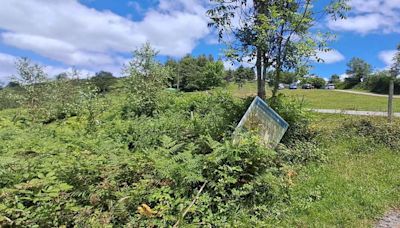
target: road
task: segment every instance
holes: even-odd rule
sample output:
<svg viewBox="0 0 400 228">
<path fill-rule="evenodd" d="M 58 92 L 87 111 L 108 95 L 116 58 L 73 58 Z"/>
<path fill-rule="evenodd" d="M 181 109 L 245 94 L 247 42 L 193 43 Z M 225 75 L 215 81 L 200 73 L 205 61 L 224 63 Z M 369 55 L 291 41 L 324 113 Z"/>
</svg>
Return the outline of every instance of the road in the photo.
<svg viewBox="0 0 400 228">
<path fill-rule="evenodd" d="M 364 92 L 349 90 L 333 90 L 331 91 L 342 92 L 354 94 L 363 95 L 365 95 L 379 97 L 386 97 L 387 99 L 388 95 L 381 94 L 377 94 L 373 93 Z M 393 97 L 399 99 L 400 97 L 399 95 L 396 95 Z"/>
<path fill-rule="evenodd" d="M 360 116 L 386 116 L 388 115 L 387 112 L 366 111 L 345 110 L 325 109 L 311 109 L 312 111 L 320 113 L 335 114 L 355 115 Z M 394 113 L 395 118 L 396 117 L 400 117 L 400 113 Z"/>
</svg>

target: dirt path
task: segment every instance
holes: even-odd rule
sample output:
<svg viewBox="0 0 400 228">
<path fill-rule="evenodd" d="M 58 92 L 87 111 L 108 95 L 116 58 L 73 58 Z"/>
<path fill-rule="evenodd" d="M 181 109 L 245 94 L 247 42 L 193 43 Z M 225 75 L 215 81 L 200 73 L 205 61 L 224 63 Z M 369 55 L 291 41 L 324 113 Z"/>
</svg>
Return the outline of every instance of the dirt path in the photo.
<svg viewBox="0 0 400 228">
<path fill-rule="evenodd" d="M 354 94 L 363 95 L 373 96 L 380 97 L 386 97 L 387 99 L 388 95 L 381 94 L 377 94 L 373 93 L 363 92 L 348 90 L 333 90 L 331 91 L 342 92 Z M 394 98 L 400 98 L 400 96 L 399 95 L 395 95 Z"/>
<path fill-rule="evenodd" d="M 393 210 L 388 213 L 377 223 L 375 227 L 378 228 L 400 228 L 400 211 L 398 210 Z"/>
<path fill-rule="evenodd" d="M 335 114 L 344 114 L 349 115 L 368 116 L 386 116 L 388 115 L 387 112 L 368 111 L 363 111 L 345 110 L 326 109 L 312 109 L 312 111 L 320 113 Z M 400 113 L 394 113 L 395 118 L 396 117 L 400 117 Z"/>
</svg>

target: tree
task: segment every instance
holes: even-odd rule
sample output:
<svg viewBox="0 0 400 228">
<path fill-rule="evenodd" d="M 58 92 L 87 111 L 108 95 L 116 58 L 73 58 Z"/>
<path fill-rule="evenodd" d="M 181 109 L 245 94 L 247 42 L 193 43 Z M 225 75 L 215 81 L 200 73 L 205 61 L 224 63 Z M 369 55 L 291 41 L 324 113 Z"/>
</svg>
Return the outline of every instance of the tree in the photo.
<svg viewBox="0 0 400 228">
<path fill-rule="evenodd" d="M 242 87 L 245 82 L 249 80 L 254 80 L 255 76 L 255 74 L 252 68 L 244 67 L 242 65 L 238 67 L 234 73 L 234 79 L 236 83 L 237 83 L 239 87 Z"/>
<path fill-rule="evenodd" d="M 393 120 L 393 103 L 394 85 L 394 81 L 400 74 L 400 43 L 397 48 L 397 51 L 394 57 L 393 58 L 393 63 L 390 69 L 390 76 L 391 76 L 389 88 L 388 113 L 389 122 L 392 122 Z"/>
<path fill-rule="evenodd" d="M 68 79 L 68 74 L 65 72 L 63 72 L 61 73 L 57 75 L 56 75 L 55 79 L 56 77 L 56 80 L 64 80 Z"/>
<path fill-rule="evenodd" d="M 180 83 L 182 89 L 186 91 L 191 91 L 197 89 L 197 85 L 193 82 L 198 78 L 198 74 L 200 71 L 199 67 L 198 67 L 196 59 L 192 56 L 191 55 L 187 55 L 181 59 L 179 63 L 178 70 L 178 74 L 180 79 L 181 85 Z"/>
<path fill-rule="evenodd" d="M 228 82 L 230 82 L 235 79 L 235 73 L 237 72 L 233 71 L 235 70 L 230 69 L 226 70 L 224 80 Z"/>
<path fill-rule="evenodd" d="M 288 84 L 296 83 L 300 78 L 301 80 L 301 75 L 299 72 L 283 71 L 280 76 L 279 83 Z M 276 75 L 276 71 L 274 70 L 267 73 L 267 77 L 269 80 L 269 85 L 273 87 L 275 85 Z"/>
<path fill-rule="evenodd" d="M 150 116 L 154 115 L 157 109 L 157 101 L 160 97 L 162 89 L 165 88 L 168 82 L 169 73 L 169 69 L 156 61 L 157 51 L 153 49 L 149 43 L 147 43 L 133 52 L 133 57 L 124 70 L 127 77 L 126 89 L 128 94 L 128 99 L 124 108 L 124 116 L 131 115 L 142 116 L 140 115 Z"/>
<path fill-rule="evenodd" d="M 347 65 L 348 69 L 347 68 L 346 73 L 351 76 L 346 80 L 350 83 L 356 84 L 360 83 L 364 79 L 372 73 L 372 68 L 370 64 L 369 64 L 365 61 L 363 59 L 355 57 L 351 59 Z"/>
<path fill-rule="evenodd" d="M 10 81 L 7 85 L 6 87 L 9 88 L 19 88 L 20 86 L 20 84 L 18 82 L 14 81 Z"/>
<path fill-rule="evenodd" d="M 330 78 L 329 83 L 331 83 L 335 84 L 340 83 L 340 76 L 336 74 L 333 74 Z"/>
<path fill-rule="evenodd" d="M 181 81 L 180 74 L 179 76 L 178 69 L 179 65 L 178 65 L 177 61 L 170 57 L 168 57 L 166 62 L 165 65 L 165 66 L 169 68 L 171 73 L 169 81 L 171 83 L 171 87 L 176 87 L 177 91 L 178 90 L 180 89 Z"/>
<path fill-rule="evenodd" d="M 311 84 L 314 88 L 319 89 L 323 88 L 326 84 L 326 83 L 325 79 L 318 77 L 312 77 L 307 78 L 303 78 L 301 82 L 301 84 Z"/>
<path fill-rule="evenodd" d="M 307 57 L 316 56 L 316 49 L 324 47 L 324 40 L 310 33 L 310 30 L 317 15 L 312 10 L 312 0 L 300 0 L 298 1 L 288 0 L 210 0 L 214 3 L 214 7 L 208 11 L 211 21 L 210 25 L 218 29 L 220 41 L 224 41 L 228 44 L 227 57 L 237 61 L 242 61 L 246 59 L 255 60 L 258 96 L 265 99 L 265 81 L 268 69 L 272 67 L 276 69 L 274 94 L 276 94 L 280 78 L 281 71 L 284 69 L 288 70 L 298 68 L 304 68 L 304 62 Z M 346 0 L 335 0 L 329 5 L 326 12 L 330 13 L 335 20 L 338 16 L 342 18 L 345 17 L 343 11 L 347 9 Z"/>
<path fill-rule="evenodd" d="M 83 81 L 79 81 L 78 78 L 80 78 L 80 73 L 77 69 L 73 68 L 70 72 L 64 72 L 57 75 L 55 80 L 48 83 L 49 87 L 48 97 L 49 97 L 46 107 L 48 111 L 47 119 L 46 122 L 49 123 L 54 120 L 67 118 L 67 117 L 76 115 L 83 111 L 82 107 L 80 107 L 80 91 L 84 85 Z"/>
<path fill-rule="evenodd" d="M 204 65 L 204 69 L 201 74 L 203 79 L 203 83 L 201 83 L 201 88 L 199 89 L 203 90 L 210 89 L 210 88 L 220 86 L 222 83 L 223 78 L 224 74 L 224 66 L 222 62 L 223 61 L 214 61 L 214 60 L 209 58 L 209 59 L 205 66 Z"/>
<path fill-rule="evenodd" d="M 314 87 L 315 88 L 319 89 L 323 88 L 326 84 L 326 83 L 325 79 L 318 77 L 314 78 L 313 77 L 312 84 Z"/>
<path fill-rule="evenodd" d="M 43 67 L 38 64 L 34 64 L 30 59 L 26 58 L 19 58 L 16 63 L 17 75 L 13 77 L 13 81 L 21 87 L 19 101 L 22 105 L 29 109 L 33 121 L 35 121 L 41 111 L 45 111 L 43 104 L 44 104 L 47 92 L 46 84 L 45 84 L 48 80 L 47 75 L 44 70 Z"/>
<path fill-rule="evenodd" d="M 219 60 L 215 61 L 212 56 L 199 55 L 197 58 L 190 55 L 188 55 L 178 61 L 169 58 L 164 66 L 168 67 L 171 71 L 170 83 L 185 91 L 206 90 L 216 86 L 220 86 L 225 76 L 224 67 L 223 63 Z"/>
<path fill-rule="evenodd" d="M 92 83 L 98 88 L 98 92 L 103 93 L 109 92 L 112 85 L 115 84 L 116 80 L 112 73 L 104 71 L 99 71 L 101 72 L 97 72 L 94 77 L 91 78 Z"/>
</svg>

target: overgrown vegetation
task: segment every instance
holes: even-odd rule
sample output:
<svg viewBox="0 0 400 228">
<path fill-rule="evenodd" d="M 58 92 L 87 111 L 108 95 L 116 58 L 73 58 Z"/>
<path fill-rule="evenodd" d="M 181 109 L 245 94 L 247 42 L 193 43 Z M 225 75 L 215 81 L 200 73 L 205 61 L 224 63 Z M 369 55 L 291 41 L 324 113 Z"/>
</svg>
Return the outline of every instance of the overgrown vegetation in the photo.
<svg viewBox="0 0 400 228">
<path fill-rule="evenodd" d="M 220 86 L 222 85 L 225 73 L 224 66 L 221 60 L 214 61 L 213 56 L 208 56 L 202 55 L 195 57 L 188 55 L 178 61 L 171 59 L 168 60 L 165 65 L 166 67 L 170 68 L 171 72 L 171 77 L 169 78 L 169 82 L 171 86 L 179 90 L 188 91 L 201 91 Z"/>
<path fill-rule="evenodd" d="M 80 74 L 76 71 L 51 81 L 41 72 L 41 67 L 23 59 L 19 74 L 21 80 L 15 87 L 5 89 L 19 105 L 10 107 L 7 100 L 0 113 L 0 154 L 3 158 L 0 162 L 0 226 L 37 226 L 41 227 L 72 226 L 94 227 L 103 226 L 219 226 L 245 226 L 294 224 L 285 220 L 301 213 L 323 200 L 326 190 L 314 185 L 302 190 L 297 187 L 296 176 L 304 170 L 329 164 L 337 155 L 328 150 L 336 138 L 348 142 L 344 148 L 352 150 L 350 154 L 375 153 L 368 147 L 397 151 L 400 143 L 397 137 L 400 127 L 396 124 L 388 126 L 369 121 L 351 122 L 328 134 L 312 126 L 312 117 L 302 100 L 280 95 L 268 100 L 268 104 L 291 125 L 278 148 L 265 148 L 255 134 L 247 133 L 239 143 L 232 143 L 232 133 L 251 102 L 251 98 L 237 98 L 220 89 L 203 92 L 188 93 L 165 90 L 173 73 L 169 67 L 156 62 L 156 52 L 147 44 L 135 52 L 132 59 L 125 69 L 126 77 L 121 80 L 124 84 L 116 89 L 106 79 L 104 91 L 95 85 L 103 85 L 104 81 L 88 80 L 78 80 Z M 23 80 L 41 80 L 30 83 Z M 103 73 L 104 78 L 113 79 Z"/>
<path fill-rule="evenodd" d="M 270 103 L 292 125 L 279 150 L 265 148 L 253 134 L 246 135 L 240 144 L 233 144 L 231 138 L 232 132 L 247 108 L 250 101 L 235 98 L 223 91 L 215 91 L 207 93 L 175 93 L 164 90 L 167 84 L 170 69 L 155 61 L 156 52 L 148 45 L 135 52 L 131 62 L 126 68 L 125 89 L 102 93 L 90 80 L 77 84 L 73 77 L 61 77 L 43 87 L 34 83 L 22 84 L 22 89 L 13 91 L 23 101 L 30 97 L 30 90 L 37 92 L 35 105 L 22 103 L 19 108 L 3 110 L 0 115 L 1 155 L 4 159 L 0 163 L 0 221 L 2 225 L 21 226 L 166 226 L 191 224 L 220 226 L 239 223 L 241 216 L 250 217 L 256 221 L 280 215 L 277 205 L 286 205 L 290 200 L 289 192 L 291 172 L 299 167 L 322 158 L 324 152 L 317 147 L 314 135 L 308 127 L 308 116 L 301 105 L 282 96 Z M 54 97 L 42 96 L 40 92 L 62 89 L 61 84 L 70 90 L 62 90 Z M 52 116 L 31 110 L 44 110 L 46 114 L 51 110 Z M 23 69 L 31 69 L 28 62 Z M 300 133 L 308 136 L 299 138 Z"/>
</svg>

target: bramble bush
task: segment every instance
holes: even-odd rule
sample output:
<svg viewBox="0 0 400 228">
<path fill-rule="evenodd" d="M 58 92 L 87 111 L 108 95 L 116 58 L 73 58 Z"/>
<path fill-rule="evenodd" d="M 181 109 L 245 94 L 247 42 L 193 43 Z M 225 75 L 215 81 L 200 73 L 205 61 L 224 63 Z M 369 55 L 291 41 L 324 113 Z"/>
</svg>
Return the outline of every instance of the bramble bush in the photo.
<svg viewBox="0 0 400 228">
<path fill-rule="evenodd" d="M 316 144 L 316 135 L 309 127 L 309 113 L 296 101 L 282 96 L 268 103 L 291 125 L 278 149 L 265 148 L 256 136 L 249 133 L 238 143 L 232 143 L 231 135 L 251 101 L 238 99 L 223 91 L 216 91 L 201 93 L 172 93 L 164 90 L 165 69 L 154 61 L 154 51 L 146 45 L 141 51 L 137 52 L 130 66 L 126 90 L 118 93 L 101 94 L 88 82 L 77 87 L 77 101 L 78 107 L 76 115 L 69 114 L 45 123 L 38 121 L 29 121 L 28 107 L 0 111 L 0 226 L 33 227 L 87 227 L 122 226 L 133 227 L 202 226 L 233 226 L 241 223 L 244 218 L 251 226 L 267 218 L 279 218 L 284 212 L 283 208 L 290 203 L 290 190 L 294 169 L 307 163 L 321 160 L 323 153 Z M 18 118 L 13 118 L 16 112 L 21 114 Z"/>
<path fill-rule="evenodd" d="M 388 123 L 375 120 L 371 119 L 364 119 L 362 120 L 350 120 L 344 123 L 338 134 L 342 135 L 349 138 L 356 136 L 360 139 L 360 138 L 368 141 L 372 144 L 384 146 L 390 149 L 395 151 L 399 151 L 400 145 L 400 137 L 399 139 L 400 131 L 400 126 L 399 122 L 392 123 Z"/>
<path fill-rule="evenodd" d="M 290 167 L 316 160 L 318 149 L 313 142 L 301 138 L 296 140 L 297 144 L 281 145 L 281 149 L 273 150 L 260 145 L 254 135 L 247 135 L 240 144 L 232 144 L 230 135 L 247 108 L 249 102 L 236 99 L 223 92 L 207 93 L 171 93 L 159 100 L 160 105 L 153 116 L 136 116 L 125 118 L 119 114 L 123 105 L 116 103 L 110 104 L 109 111 L 96 116 L 100 121 L 94 130 L 88 133 L 84 118 L 72 117 L 45 125 L 11 121 L 9 114 L 0 118 L 1 156 L 5 158 L 0 163 L 0 223 L 4 225 L 23 226 L 171 226 L 177 223 L 182 227 L 188 224 L 218 226 L 238 224 L 240 218 L 246 217 L 258 222 L 264 218 L 281 216 L 278 205 L 290 203 L 288 189 L 291 185 Z M 293 115 L 293 120 L 298 119 L 284 103 L 279 111 L 288 118 Z"/>
</svg>

